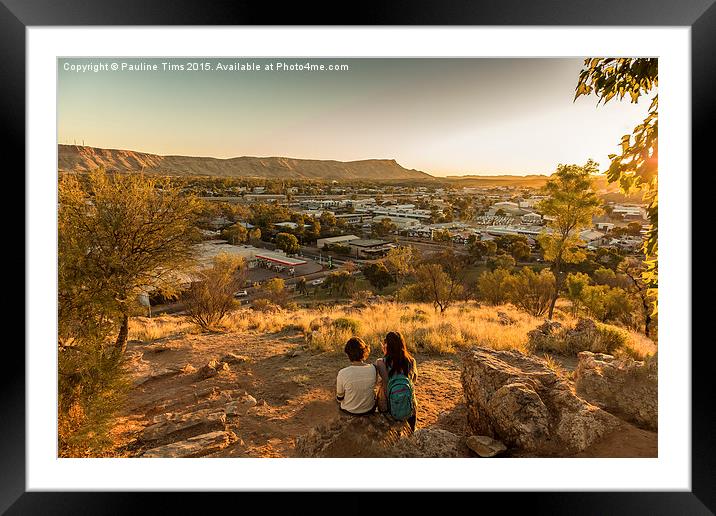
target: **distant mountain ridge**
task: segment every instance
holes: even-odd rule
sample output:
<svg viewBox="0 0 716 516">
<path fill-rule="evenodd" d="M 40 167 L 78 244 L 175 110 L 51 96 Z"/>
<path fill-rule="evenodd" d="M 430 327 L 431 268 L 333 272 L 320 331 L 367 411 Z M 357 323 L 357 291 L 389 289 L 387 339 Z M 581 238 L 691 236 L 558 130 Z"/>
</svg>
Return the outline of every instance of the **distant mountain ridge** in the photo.
<svg viewBox="0 0 716 516">
<path fill-rule="evenodd" d="M 358 180 L 389 180 L 396 179 L 435 180 L 433 176 L 421 171 L 404 168 L 393 159 L 372 159 L 356 161 L 315 160 L 280 157 L 253 157 L 245 156 L 225 159 L 209 157 L 181 156 L 165 156 L 128 150 L 108 149 L 84 146 L 58 144 L 58 169 L 62 171 L 83 172 L 102 167 L 109 171 L 132 172 L 142 171 L 167 175 L 200 175 L 230 177 L 247 177 L 301 179 Z"/>
</svg>

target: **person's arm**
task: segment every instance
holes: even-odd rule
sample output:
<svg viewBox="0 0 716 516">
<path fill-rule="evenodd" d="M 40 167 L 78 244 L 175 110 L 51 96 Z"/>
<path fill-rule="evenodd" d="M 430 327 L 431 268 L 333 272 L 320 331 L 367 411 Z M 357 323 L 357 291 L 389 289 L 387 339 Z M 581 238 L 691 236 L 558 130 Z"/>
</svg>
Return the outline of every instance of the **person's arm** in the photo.
<svg viewBox="0 0 716 516">
<path fill-rule="evenodd" d="M 388 377 L 387 368 L 383 359 L 380 358 L 376 360 L 375 365 L 377 371 L 381 379 L 382 387 L 384 390 L 384 392 L 388 382 Z"/>
<path fill-rule="evenodd" d="M 343 400 L 345 395 L 345 391 L 343 379 L 343 378 L 339 371 L 339 374 L 337 375 L 336 392 L 336 399 L 339 404 Z"/>
</svg>

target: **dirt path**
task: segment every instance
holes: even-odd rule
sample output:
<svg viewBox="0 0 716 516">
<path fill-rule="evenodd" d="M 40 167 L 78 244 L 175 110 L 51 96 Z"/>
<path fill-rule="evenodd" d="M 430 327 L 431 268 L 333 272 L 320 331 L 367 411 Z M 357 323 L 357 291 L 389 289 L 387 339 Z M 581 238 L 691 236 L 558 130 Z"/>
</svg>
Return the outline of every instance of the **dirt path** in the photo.
<svg viewBox="0 0 716 516">
<path fill-rule="evenodd" d="M 138 438 L 142 430 L 155 422 L 154 418 L 166 413 L 185 414 L 207 409 L 223 410 L 229 402 L 249 393 L 258 403 L 241 417 L 227 417 L 226 428 L 239 436 L 238 441 L 209 456 L 224 457 L 289 457 L 293 455 L 295 439 L 317 425 L 340 415 L 334 398 L 335 378 L 338 370 L 348 365 L 346 356 L 335 353 L 311 353 L 303 349 L 303 337 L 296 333 L 265 335 L 235 333 L 231 334 L 190 334 L 160 339 L 150 343 L 130 341 L 127 355 L 134 358 L 129 365 L 136 385 L 131 391 L 126 409 L 114 430 L 118 456 L 140 456 L 148 448 Z M 470 435 L 460 379 L 461 368 L 459 355 L 436 356 L 417 354 L 419 374 L 415 390 L 419 402 L 417 428 L 434 425 L 459 435 Z M 656 434 L 630 427 L 625 431 L 617 433 L 578 456 L 656 456 Z M 245 357 L 246 361 L 230 364 L 230 370 L 201 380 L 195 371 L 214 359 L 219 359 L 228 353 Z"/>
</svg>

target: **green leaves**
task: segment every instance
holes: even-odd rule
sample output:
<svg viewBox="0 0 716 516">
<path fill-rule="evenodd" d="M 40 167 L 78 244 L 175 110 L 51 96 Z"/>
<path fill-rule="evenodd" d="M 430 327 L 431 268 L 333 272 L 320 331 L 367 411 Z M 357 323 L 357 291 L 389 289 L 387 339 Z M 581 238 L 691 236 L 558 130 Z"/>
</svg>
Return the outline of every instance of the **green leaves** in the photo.
<svg viewBox="0 0 716 516">
<path fill-rule="evenodd" d="M 611 163 L 607 172 L 609 182 L 619 182 L 620 188 L 626 193 L 636 190 L 642 190 L 644 200 L 648 203 L 647 212 L 651 224 L 643 249 L 645 262 L 647 266 L 642 278 L 654 293 L 654 308 L 656 312 L 656 290 L 658 286 L 658 110 L 658 94 L 650 102 L 648 115 L 641 124 L 635 127 L 631 134 L 622 136 L 620 143 L 621 153 L 609 155 Z M 594 58 L 585 60 L 585 66 L 580 73 L 575 91 L 575 98 L 592 93 L 596 94 L 599 99 L 598 103 L 607 102 L 617 95 L 621 100 L 627 92 L 632 103 L 637 103 L 641 96 L 649 94 L 658 84 L 658 59 L 626 58 Z"/>
</svg>

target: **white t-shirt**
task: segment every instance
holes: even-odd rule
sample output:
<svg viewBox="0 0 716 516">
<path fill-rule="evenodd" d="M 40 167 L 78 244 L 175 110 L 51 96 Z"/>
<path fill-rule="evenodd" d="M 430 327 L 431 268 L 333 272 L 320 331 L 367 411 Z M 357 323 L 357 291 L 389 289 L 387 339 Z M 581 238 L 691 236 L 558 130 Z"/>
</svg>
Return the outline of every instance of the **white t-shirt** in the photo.
<svg viewBox="0 0 716 516">
<path fill-rule="evenodd" d="M 341 408 L 349 412 L 356 414 L 360 414 L 368 412 L 374 407 L 375 403 L 374 387 L 376 383 L 376 368 L 371 364 L 363 365 L 352 365 L 340 370 L 337 376 L 337 398 L 343 397 L 340 403 Z"/>
</svg>

